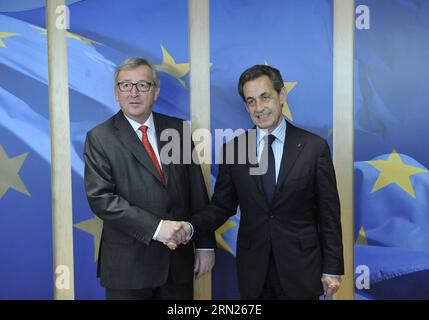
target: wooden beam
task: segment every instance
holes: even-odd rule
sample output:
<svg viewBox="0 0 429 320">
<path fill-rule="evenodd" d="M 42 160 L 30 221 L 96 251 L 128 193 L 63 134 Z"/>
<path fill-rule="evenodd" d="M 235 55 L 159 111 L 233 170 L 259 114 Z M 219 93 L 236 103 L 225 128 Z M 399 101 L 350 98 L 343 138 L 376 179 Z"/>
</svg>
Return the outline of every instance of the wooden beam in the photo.
<svg viewBox="0 0 429 320">
<path fill-rule="evenodd" d="M 72 202 L 70 148 L 69 111 L 68 78 L 66 25 L 68 18 L 67 8 L 64 4 L 64 0 L 46 0 L 46 7 L 48 50 L 49 82 L 50 114 L 51 154 L 52 196 L 53 244 L 54 268 L 54 299 L 59 300 L 74 300 L 74 280 L 73 247 Z"/>
<path fill-rule="evenodd" d="M 210 130 L 210 45 L 209 22 L 209 0 L 188 0 L 189 37 L 190 67 L 190 103 L 191 127 L 192 133 L 197 129 L 203 128 Z M 194 281 L 194 299 L 199 300 L 210 300 L 212 296 L 211 273 L 208 273 L 199 279 Z M 210 194 L 210 164 L 206 163 L 201 165 L 207 188 Z M 204 141 L 209 144 L 208 148 L 211 150 L 211 145 L 210 141 Z"/>
<path fill-rule="evenodd" d="M 333 159 L 336 172 L 339 194 L 341 205 L 341 216 L 343 235 L 345 270 L 342 285 L 339 291 L 335 296 L 335 299 L 345 299 L 349 300 L 354 299 L 354 191 L 353 183 L 354 179 L 354 91 L 353 85 L 354 73 L 354 0 L 334 0 L 333 63 L 334 74 L 333 81 Z"/>
</svg>

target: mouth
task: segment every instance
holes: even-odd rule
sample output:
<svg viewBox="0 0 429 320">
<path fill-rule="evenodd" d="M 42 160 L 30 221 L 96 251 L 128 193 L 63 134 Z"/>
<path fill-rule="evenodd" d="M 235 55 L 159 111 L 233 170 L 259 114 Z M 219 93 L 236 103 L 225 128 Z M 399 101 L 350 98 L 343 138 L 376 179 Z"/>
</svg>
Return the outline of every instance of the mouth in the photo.
<svg viewBox="0 0 429 320">
<path fill-rule="evenodd" d="M 266 114 L 262 114 L 256 115 L 256 118 L 259 120 L 263 120 L 267 119 L 271 117 L 271 114 L 269 113 L 264 113 Z"/>
</svg>

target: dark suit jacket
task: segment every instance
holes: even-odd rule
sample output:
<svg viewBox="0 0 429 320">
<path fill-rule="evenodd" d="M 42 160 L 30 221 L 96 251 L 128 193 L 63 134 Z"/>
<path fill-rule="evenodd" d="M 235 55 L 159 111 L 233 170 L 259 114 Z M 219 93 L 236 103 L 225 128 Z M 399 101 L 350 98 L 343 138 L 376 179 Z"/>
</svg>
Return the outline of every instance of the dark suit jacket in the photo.
<svg viewBox="0 0 429 320">
<path fill-rule="evenodd" d="M 191 215 L 205 206 L 209 202 L 200 166 L 193 164 L 161 164 L 167 185 L 162 183 L 156 169 L 135 132 L 120 110 L 116 115 L 88 132 L 85 145 L 85 185 L 88 201 L 93 212 L 103 220 L 103 227 L 97 275 L 101 277 L 101 283 L 104 287 L 118 289 L 139 289 L 163 285 L 167 280 L 170 268 L 174 282 L 181 283 L 192 281 L 194 260 L 193 243 L 179 246 L 177 250 L 171 252 L 163 243 L 151 240 L 161 219 L 176 220 L 188 220 Z M 153 112 L 153 117 L 158 140 L 159 152 L 166 143 L 159 140 L 160 134 L 165 129 L 176 129 L 180 134 L 180 141 L 183 142 L 183 127 L 182 120 Z M 213 232 L 200 238 L 196 237 L 196 247 L 213 248 L 215 244 Z M 181 154 L 183 154 L 182 144 L 180 143 Z"/>
<path fill-rule="evenodd" d="M 240 165 L 235 157 L 231 164 L 220 164 L 214 193 L 211 203 L 203 212 L 190 218 L 197 234 L 203 234 L 218 227 L 236 212 L 237 206 L 240 205 L 241 217 L 238 234 L 236 258 L 239 287 L 242 298 L 257 298 L 261 292 L 267 272 L 270 252 L 272 248 L 282 287 L 288 296 L 296 299 L 314 297 L 322 294 L 321 277 L 323 273 L 339 275 L 343 274 L 343 253 L 340 217 L 340 208 L 335 175 L 329 148 L 325 140 L 311 133 L 287 123 L 286 136 L 281 166 L 274 196 L 271 205 L 267 200 L 264 193 L 260 176 L 249 175 L 249 170 L 252 166 L 249 160 Z M 234 143 L 233 147 L 237 154 L 238 137 L 224 145 L 223 152 Z"/>
</svg>

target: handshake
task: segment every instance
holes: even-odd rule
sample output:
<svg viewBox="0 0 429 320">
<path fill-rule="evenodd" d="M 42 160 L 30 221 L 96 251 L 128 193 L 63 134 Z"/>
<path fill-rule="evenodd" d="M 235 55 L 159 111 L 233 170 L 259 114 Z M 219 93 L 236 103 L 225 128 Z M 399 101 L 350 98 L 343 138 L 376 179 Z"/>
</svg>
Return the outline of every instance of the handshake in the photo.
<svg viewBox="0 0 429 320">
<path fill-rule="evenodd" d="M 192 231 L 191 226 L 188 222 L 180 221 L 163 220 L 161 227 L 158 234 L 155 239 L 156 240 L 163 243 L 163 244 L 167 245 L 170 250 L 174 250 L 177 249 L 178 245 L 182 244 L 186 244 L 189 240 L 191 236 Z"/>
</svg>

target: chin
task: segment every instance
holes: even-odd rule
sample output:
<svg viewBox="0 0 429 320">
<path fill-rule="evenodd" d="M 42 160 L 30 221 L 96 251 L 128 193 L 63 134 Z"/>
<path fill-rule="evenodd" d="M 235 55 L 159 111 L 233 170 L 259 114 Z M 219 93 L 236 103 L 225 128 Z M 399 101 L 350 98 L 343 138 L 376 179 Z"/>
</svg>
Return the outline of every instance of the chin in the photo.
<svg viewBox="0 0 429 320">
<path fill-rule="evenodd" d="M 273 127 L 273 123 L 258 123 L 257 125 L 260 129 L 264 129 L 265 130 L 269 129 Z"/>
<path fill-rule="evenodd" d="M 140 108 L 131 108 L 133 109 L 129 109 L 129 113 L 135 116 L 141 116 L 145 114 L 145 111 Z"/>
</svg>

